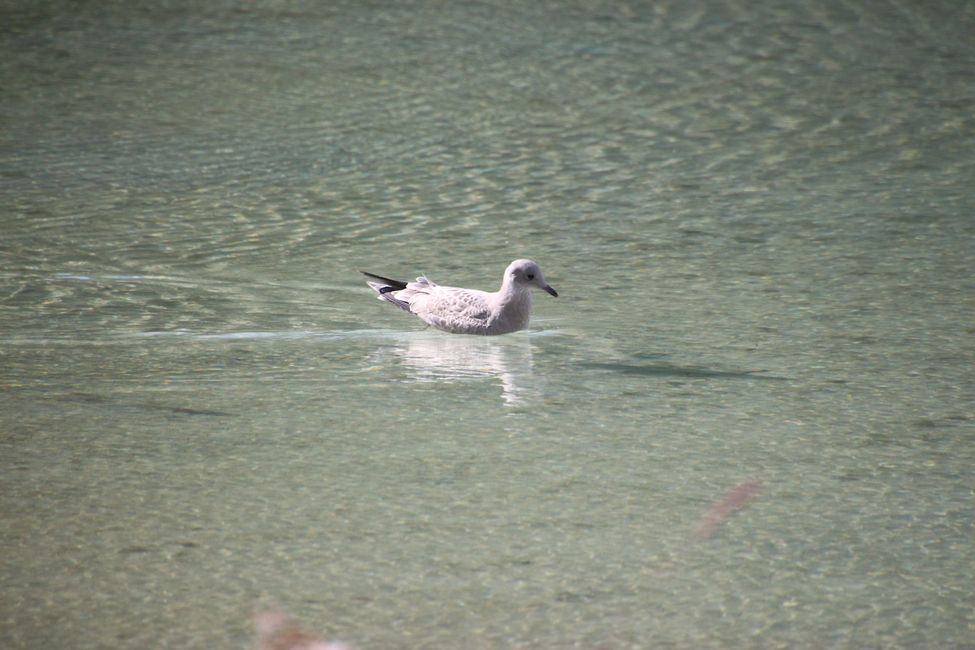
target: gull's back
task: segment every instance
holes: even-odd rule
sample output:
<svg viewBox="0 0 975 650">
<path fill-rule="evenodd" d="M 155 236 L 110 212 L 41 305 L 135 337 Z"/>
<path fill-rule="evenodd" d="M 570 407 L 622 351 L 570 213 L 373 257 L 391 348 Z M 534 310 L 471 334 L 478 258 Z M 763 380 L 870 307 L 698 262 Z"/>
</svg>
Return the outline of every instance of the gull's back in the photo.
<svg viewBox="0 0 975 650">
<path fill-rule="evenodd" d="M 414 293 L 409 299 L 411 311 L 429 325 L 448 332 L 472 334 L 489 333 L 492 315 L 492 294 L 480 290 L 434 285 Z"/>
</svg>

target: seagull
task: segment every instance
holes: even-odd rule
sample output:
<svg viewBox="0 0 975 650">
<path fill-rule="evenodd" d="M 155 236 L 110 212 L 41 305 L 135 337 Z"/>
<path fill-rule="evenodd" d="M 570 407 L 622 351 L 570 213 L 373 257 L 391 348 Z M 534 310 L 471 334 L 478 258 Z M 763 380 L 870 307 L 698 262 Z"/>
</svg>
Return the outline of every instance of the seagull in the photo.
<svg viewBox="0 0 975 650">
<path fill-rule="evenodd" d="M 558 293 L 545 280 L 538 264 L 530 259 L 519 259 L 510 263 L 504 272 L 500 289 L 494 292 L 438 285 L 424 276 L 418 277 L 415 282 L 400 281 L 366 272 L 361 272 L 376 281 L 366 281 L 379 294 L 378 299 L 388 302 L 418 317 L 429 325 L 450 333 L 485 335 L 500 335 L 527 328 L 532 304 L 531 288 L 537 287 L 556 297 Z"/>
</svg>

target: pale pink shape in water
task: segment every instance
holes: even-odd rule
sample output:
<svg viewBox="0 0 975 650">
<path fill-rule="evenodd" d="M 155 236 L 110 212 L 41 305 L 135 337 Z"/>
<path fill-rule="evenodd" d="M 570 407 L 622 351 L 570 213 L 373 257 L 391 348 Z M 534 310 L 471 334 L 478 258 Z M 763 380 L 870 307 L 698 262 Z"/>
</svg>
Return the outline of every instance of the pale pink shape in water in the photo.
<svg viewBox="0 0 975 650">
<path fill-rule="evenodd" d="M 276 609 L 265 609 L 256 611 L 254 618 L 255 626 L 258 637 L 258 650 L 352 650 L 351 647 L 341 642 L 330 642 L 324 641 L 306 632 L 282 610 Z"/>
<path fill-rule="evenodd" d="M 712 537 L 723 523 L 733 514 L 745 506 L 759 494 L 762 485 L 760 481 L 754 480 L 746 480 L 736 485 L 725 493 L 723 497 L 711 505 L 703 517 L 697 532 L 698 539 L 706 539 Z"/>
</svg>

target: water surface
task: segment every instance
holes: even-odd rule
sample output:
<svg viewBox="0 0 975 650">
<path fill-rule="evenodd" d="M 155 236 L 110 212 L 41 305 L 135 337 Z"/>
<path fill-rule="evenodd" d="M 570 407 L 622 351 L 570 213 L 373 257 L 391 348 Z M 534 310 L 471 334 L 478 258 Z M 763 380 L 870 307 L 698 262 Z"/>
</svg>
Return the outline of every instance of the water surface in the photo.
<svg viewBox="0 0 975 650">
<path fill-rule="evenodd" d="M 0 545 L 0 643 L 5 647 L 243 648 L 251 644 L 250 611 L 257 602 L 276 602 L 317 632 L 366 648 L 676 648 L 969 647 L 975 623 L 972 523 L 975 416 L 975 173 L 973 100 L 975 12 L 965 3 L 652 3 L 267 3 L 6 4 L 0 15 L 0 197 Z M 538 296 L 531 331 L 501 338 L 444 336 L 375 299 L 356 270 L 494 289 L 507 262 L 524 255 L 538 260 L 561 297 Z M 709 507 L 739 484 L 761 486 L 709 534 L 700 534 Z"/>
</svg>

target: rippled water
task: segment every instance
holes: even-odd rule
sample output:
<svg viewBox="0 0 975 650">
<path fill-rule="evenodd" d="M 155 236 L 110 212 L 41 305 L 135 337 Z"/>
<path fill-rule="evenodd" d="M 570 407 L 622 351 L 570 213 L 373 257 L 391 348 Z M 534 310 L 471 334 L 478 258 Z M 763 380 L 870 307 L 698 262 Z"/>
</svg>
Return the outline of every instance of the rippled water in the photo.
<svg viewBox="0 0 975 650">
<path fill-rule="evenodd" d="M 300 3 L 7 3 L 0 11 L 0 545 L 0 643 L 6 648 L 242 648 L 251 643 L 250 612 L 255 603 L 276 602 L 322 634 L 366 648 L 562 648 L 971 647 L 975 632 L 972 468 L 975 463 L 975 116 L 975 12 L 968 3 L 830 2 L 818 3 Z M 444 335 L 375 300 L 357 270 L 493 289 L 511 258 L 537 258 L 560 297 L 538 296 L 529 333 L 488 339 Z"/>
</svg>

